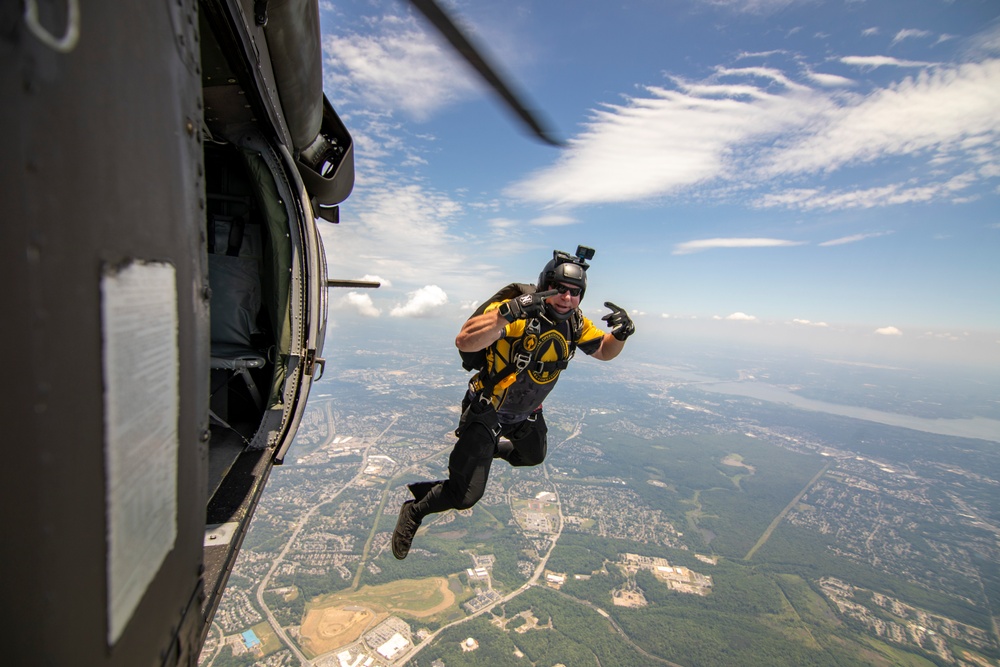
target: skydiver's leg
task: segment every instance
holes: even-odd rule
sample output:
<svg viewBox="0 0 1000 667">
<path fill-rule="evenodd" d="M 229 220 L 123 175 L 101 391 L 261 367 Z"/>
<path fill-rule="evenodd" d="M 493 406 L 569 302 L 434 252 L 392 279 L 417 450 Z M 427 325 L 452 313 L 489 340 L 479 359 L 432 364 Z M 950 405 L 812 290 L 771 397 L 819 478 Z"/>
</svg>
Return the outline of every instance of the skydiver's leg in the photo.
<svg viewBox="0 0 1000 667">
<path fill-rule="evenodd" d="M 495 448 L 495 439 L 491 431 L 481 424 L 473 422 L 464 429 L 449 458 L 449 479 L 435 485 L 421 498 L 414 503 L 413 511 L 422 518 L 428 514 L 453 509 L 465 509 L 473 506 L 484 495 Z"/>
<path fill-rule="evenodd" d="M 403 502 L 391 541 L 392 553 L 398 559 L 403 560 L 410 550 L 413 539 L 425 515 L 452 509 L 465 509 L 473 506 L 484 494 L 500 430 L 498 419 L 491 406 L 484 410 L 465 410 L 458 432 L 459 438 L 449 458 L 449 479 L 431 484 L 428 491 L 426 484 L 420 483 L 409 486 L 416 499 Z"/>
<path fill-rule="evenodd" d="M 530 417 L 513 428 L 510 433 L 504 433 L 511 443 L 502 442 L 498 448 L 498 456 L 506 460 L 513 466 L 533 466 L 538 465 L 544 461 L 547 451 L 547 427 L 541 412 L 536 412 Z"/>
</svg>

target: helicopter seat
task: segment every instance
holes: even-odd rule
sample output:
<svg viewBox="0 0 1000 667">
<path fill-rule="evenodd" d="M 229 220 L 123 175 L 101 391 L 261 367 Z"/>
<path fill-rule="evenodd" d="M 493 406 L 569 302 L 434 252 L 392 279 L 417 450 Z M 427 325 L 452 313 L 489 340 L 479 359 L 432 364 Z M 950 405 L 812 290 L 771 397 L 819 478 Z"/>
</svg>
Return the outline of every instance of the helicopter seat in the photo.
<svg viewBox="0 0 1000 667">
<path fill-rule="evenodd" d="M 262 305 L 260 271 L 260 226 L 248 224 L 240 217 L 213 216 L 209 231 L 209 282 L 211 290 L 211 337 L 210 366 L 213 372 L 212 398 L 237 377 L 241 379 L 257 411 L 264 410 L 263 399 L 250 370 L 263 368 L 267 363 L 266 353 L 256 345 L 262 332 L 257 323 Z M 223 411 L 228 412 L 227 392 L 223 391 L 223 396 L 213 402 L 219 410 L 212 410 L 212 418 L 226 426 L 225 416 L 217 413 Z"/>
</svg>

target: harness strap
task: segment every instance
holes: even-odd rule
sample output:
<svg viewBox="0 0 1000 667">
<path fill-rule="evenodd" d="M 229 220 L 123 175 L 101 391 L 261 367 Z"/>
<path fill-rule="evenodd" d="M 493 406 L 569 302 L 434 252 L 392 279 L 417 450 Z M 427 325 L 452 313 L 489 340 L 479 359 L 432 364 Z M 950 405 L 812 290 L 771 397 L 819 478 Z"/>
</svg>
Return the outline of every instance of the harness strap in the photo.
<svg viewBox="0 0 1000 667">
<path fill-rule="evenodd" d="M 576 340 L 582 325 L 578 310 L 570 320 L 570 338 L 568 342 L 569 352 L 567 359 L 547 362 L 537 361 L 535 357 L 540 353 L 540 348 L 536 347 L 530 354 L 521 353 L 515 356 L 503 370 L 491 376 L 484 377 L 486 369 L 482 369 L 476 378 L 470 381 L 470 392 L 477 396 L 481 402 L 491 402 L 492 397 L 495 387 L 515 373 L 530 369 L 539 373 L 549 373 L 567 368 L 574 355 L 577 346 Z M 536 318 L 532 318 L 526 325 L 526 332 L 540 332 L 540 324 Z"/>
</svg>

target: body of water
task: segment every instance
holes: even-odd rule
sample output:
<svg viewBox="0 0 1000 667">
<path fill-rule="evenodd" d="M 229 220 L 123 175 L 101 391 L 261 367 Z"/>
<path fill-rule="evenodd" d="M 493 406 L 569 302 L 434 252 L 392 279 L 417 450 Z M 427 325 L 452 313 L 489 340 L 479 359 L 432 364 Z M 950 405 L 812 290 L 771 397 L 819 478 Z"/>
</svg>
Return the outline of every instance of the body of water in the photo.
<svg viewBox="0 0 1000 667">
<path fill-rule="evenodd" d="M 879 411 L 869 408 L 837 404 L 803 397 L 780 387 L 757 382 L 697 382 L 694 386 L 708 392 L 748 397 L 764 401 L 790 405 L 796 408 L 821 412 L 941 435 L 985 440 L 1000 442 L 1000 420 L 977 417 L 964 419 L 932 419 Z"/>
</svg>

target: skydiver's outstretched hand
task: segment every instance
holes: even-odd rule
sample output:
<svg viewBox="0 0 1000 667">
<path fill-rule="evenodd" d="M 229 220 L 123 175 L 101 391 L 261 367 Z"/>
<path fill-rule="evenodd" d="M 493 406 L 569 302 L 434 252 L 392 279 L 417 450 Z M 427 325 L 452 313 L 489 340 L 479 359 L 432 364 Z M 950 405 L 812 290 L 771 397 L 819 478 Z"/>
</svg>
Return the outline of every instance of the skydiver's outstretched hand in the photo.
<svg viewBox="0 0 1000 667">
<path fill-rule="evenodd" d="M 545 299 L 558 293 L 557 289 L 548 291 L 531 293 L 522 295 L 509 300 L 509 315 L 507 319 L 512 322 L 518 319 L 537 317 L 544 313 Z"/>
<path fill-rule="evenodd" d="M 625 310 L 611 302 L 605 302 L 604 306 L 612 310 L 612 312 L 602 317 L 603 321 L 607 322 L 608 326 L 612 328 L 611 335 L 619 341 L 624 341 L 630 336 L 635 333 L 635 328 L 631 319 Z"/>
</svg>

